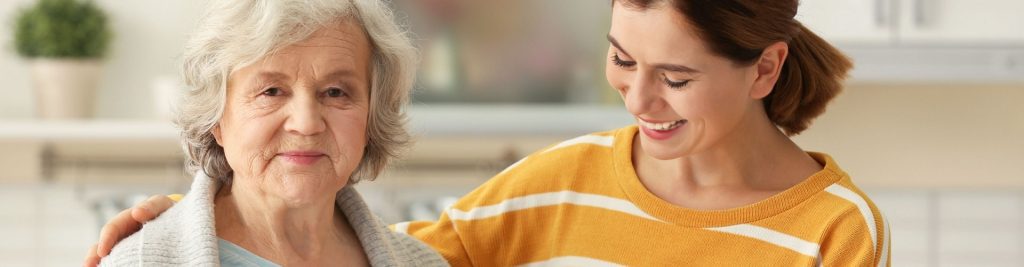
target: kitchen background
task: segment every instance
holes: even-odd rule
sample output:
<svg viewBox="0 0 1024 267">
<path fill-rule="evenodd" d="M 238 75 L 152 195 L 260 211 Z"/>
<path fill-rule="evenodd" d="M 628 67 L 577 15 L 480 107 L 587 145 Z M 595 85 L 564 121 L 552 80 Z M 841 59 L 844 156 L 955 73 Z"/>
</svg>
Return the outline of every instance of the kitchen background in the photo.
<svg viewBox="0 0 1024 267">
<path fill-rule="evenodd" d="M 1024 266 L 1024 104 L 1024 0 L 803 0 L 798 19 L 854 57 L 856 68 L 844 92 L 810 130 L 794 139 L 805 149 L 832 154 L 889 217 L 893 233 L 892 254 L 893 266 Z M 608 1 L 580 0 L 544 1 L 540 0 L 498 1 L 423 0 L 395 2 L 414 32 L 425 59 L 410 116 L 417 143 L 401 163 L 378 180 L 358 185 L 375 210 L 388 222 L 436 218 L 436 210 L 526 154 L 554 142 L 590 132 L 616 128 L 632 122 L 603 77 L 609 9 Z M 87 119 L 47 120 L 39 118 L 30 61 L 15 53 L 13 26 L 18 11 L 36 0 L 0 0 L 0 80 L 5 88 L 0 101 L 0 243 L 0 266 L 77 266 L 107 217 L 147 195 L 185 192 L 190 181 L 180 168 L 182 158 L 174 127 L 166 119 L 180 87 L 175 77 L 183 43 L 202 10 L 203 1 L 94 0 L 108 17 L 113 37 L 96 92 L 94 114 Z"/>
</svg>

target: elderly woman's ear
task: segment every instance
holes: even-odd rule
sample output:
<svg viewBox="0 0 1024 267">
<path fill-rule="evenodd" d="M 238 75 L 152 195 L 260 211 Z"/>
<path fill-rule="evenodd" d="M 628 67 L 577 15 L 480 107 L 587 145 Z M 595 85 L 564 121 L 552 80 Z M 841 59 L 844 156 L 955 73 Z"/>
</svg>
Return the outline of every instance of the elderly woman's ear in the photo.
<svg viewBox="0 0 1024 267">
<path fill-rule="evenodd" d="M 221 134 L 221 130 L 219 124 L 216 124 L 211 130 L 211 132 L 217 144 L 223 147 L 222 139 Z"/>
</svg>

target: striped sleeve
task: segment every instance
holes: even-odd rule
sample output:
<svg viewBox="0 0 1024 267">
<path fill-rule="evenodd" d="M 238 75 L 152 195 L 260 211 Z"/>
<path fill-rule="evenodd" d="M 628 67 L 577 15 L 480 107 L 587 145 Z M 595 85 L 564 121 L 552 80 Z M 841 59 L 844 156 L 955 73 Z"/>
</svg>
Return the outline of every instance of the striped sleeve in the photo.
<svg viewBox="0 0 1024 267">
<path fill-rule="evenodd" d="M 453 231 L 455 226 L 446 213 L 437 221 L 420 221 L 399 223 L 391 226 L 393 230 L 410 235 L 425 243 L 435 250 L 447 260 L 451 266 L 473 266 L 467 251 L 463 242 L 457 231 Z"/>
<path fill-rule="evenodd" d="M 861 192 L 855 187 L 836 184 L 826 189 L 826 191 L 849 202 L 853 207 L 835 220 L 830 227 L 822 243 L 821 251 L 822 265 L 827 266 L 890 266 L 890 233 L 887 221 L 877 207 Z"/>
</svg>

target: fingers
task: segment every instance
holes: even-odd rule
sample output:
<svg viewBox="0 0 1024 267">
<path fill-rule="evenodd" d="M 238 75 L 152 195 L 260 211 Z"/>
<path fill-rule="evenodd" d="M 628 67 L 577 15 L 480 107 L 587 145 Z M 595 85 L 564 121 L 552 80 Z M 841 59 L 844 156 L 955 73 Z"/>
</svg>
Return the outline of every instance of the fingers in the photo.
<svg viewBox="0 0 1024 267">
<path fill-rule="evenodd" d="M 98 256 L 101 257 L 107 256 L 117 242 L 131 234 L 138 231 L 142 225 L 131 217 L 131 209 L 120 212 L 117 216 L 115 216 L 102 228 L 96 250 Z"/>
<path fill-rule="evenodd" d="M 100 257 L 107 256 L 115 245 L 121 240 L 127 237 L 141 229 L 143 223 L 150 221 L 171 207 L 174 203 L 171 199 L 162 195 L 155 195 L 127 210 L 121 212 L 115 216 L 102 228 L 96 250 L 96 254 Z"/>
<path fill-rule="evenodd" d="M 166 196 L 162 195 L 155 195 L 133 207 L 131 217 L 137 222 L 141 224 L 149 221 L 155 218 L 171 207 L 174 203 L 174 201 Z"/>
<path fill-rule="evenodd" d="M 97 253 L 97 244 L 93 244 L 90 248 L 84 260 L 83 265 L 85 267 L 93 267 L 98 266 L 100 259 L 99 255 Z"/>
</svg>

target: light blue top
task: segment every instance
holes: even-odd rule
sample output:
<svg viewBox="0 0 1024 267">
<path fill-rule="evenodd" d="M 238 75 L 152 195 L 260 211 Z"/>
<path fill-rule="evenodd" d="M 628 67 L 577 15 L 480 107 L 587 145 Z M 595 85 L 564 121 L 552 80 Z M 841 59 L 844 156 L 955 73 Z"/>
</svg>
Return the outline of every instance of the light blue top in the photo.
<svg viewBox="0 0 1024 267">
<path fill-rule="evenodd" d="M 223 239 L 218 239 L 219 259 L 221 266 L 229 267 L 234 266 L 248 266 L 271 267 L 279 267 L 279 265 L 256 255 L 241 247 Z"/>
</svg>

